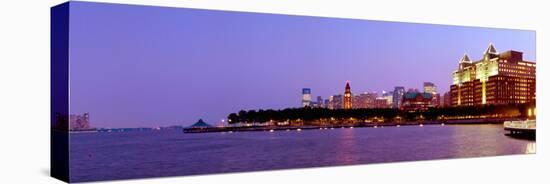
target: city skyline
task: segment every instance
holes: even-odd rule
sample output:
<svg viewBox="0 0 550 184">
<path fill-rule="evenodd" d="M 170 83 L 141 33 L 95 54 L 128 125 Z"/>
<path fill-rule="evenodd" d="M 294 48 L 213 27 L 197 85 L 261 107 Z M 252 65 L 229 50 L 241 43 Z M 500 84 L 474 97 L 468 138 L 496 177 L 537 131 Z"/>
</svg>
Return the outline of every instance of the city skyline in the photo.
<svg viewBox="0 0 550 184">
<path fill-rule="evenodd" d="M 108 5 L 94 6 L 92 2 L 82 6 L 76 2 L 72 6 L 70 34 L 71 54 L 71 114 L 90 113 L 92 125 L 96 127 L 148 127 L 172 125 L 190 125 L 202 117 L 207 123 L 215 124 L 232 112 L 244 109 L 276 109 L 299 106 L 300 88 L 310 88 L 313 97 L 343 94 L 343 82 L 350 81 L 354 92 L 392 90 L 395 86 L 422 89 L 423 82 L 434 82 L 440 94 L 447 92 L 452 82 L 452 74 L 465 52 L 472 58 L 481 58 L 488 44 L 493 43 L 501 50 L 515 50 L 522 51 L 526 60 L 535 61 L 535 31 L 373 21 L 251 13 L 188 9 L 168 9 L 157 7 L 130 7 L 119 5 Z"/>
<path fill-rule="evenodd" d="M 336 109 L 377 108 L 401 108 L 401 100 L 405 93 L 427 93 L 431 95 L 431 105 L 434 107 L 442 107 L 449 104 L 444 104 L 441 98 L 443 94 L 451 91 L 441 92 L 439 91 L 437 86 L 431 82 L 423 82 L 423 89 L 413 88 L 408 88 L 406 91 L 404 86 L 395 86 L 394 90 L 398 91 L 395 95 L 392 90 L 383 90 L 379 93 L 378 91 L 364 92 L 355 92 L 351 89 L 349 81 L 346 81 L 346 86 L 344 89 L 343 93 L 338 93 L 325 97 L 325 101 L 323 101 L 323 96 L 317 96 L 317 101 L 312 101 L 312 88 L 302 88 L 302 97 L 300 103 L 301 103 L 300 107 L 319 107 L 323 108 Z M 349 94 L 348 104 L 346 108 L 346 94 Z M 399 92 L 402 88 L 403 88 L 401 92 Z M 293 108 L 292 106 L 287 108 Z M 335 99 L 336 98 L 342 98 L 340 99 Z"/>
</svg>

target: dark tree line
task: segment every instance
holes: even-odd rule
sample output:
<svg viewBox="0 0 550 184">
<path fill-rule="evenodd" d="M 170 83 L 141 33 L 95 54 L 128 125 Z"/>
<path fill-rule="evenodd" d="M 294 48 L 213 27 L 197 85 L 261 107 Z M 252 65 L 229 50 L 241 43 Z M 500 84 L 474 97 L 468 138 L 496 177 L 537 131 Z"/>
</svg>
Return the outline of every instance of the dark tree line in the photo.
<svg viewBox="0 0 550 184">
<path fill-rule="evenodd" d="M 249 110 L 248 111 L 242 110 L 237 113 L 232 113 L 228 115 L 229 124 L 240 123 L 253 123 L 276 122 L 302 122 L 306 123 L 311 122 L 360 122 L 368 120 L 399 121 L 435 120 L 448 119 L 478 118 L 483 117 L 527 117 L 527 110 L 534 107 L 534 103 L 526 104 L 489 105 L 477 106 L 466 106 L 435 108 L 430 108 L 422 110 L 411 111 L 387 108 L 359 109 L 339 109 L 317 108 L 306 107 L 304 108 L 289 108 L 278 110 L 269 109 Z"/>
</svg>

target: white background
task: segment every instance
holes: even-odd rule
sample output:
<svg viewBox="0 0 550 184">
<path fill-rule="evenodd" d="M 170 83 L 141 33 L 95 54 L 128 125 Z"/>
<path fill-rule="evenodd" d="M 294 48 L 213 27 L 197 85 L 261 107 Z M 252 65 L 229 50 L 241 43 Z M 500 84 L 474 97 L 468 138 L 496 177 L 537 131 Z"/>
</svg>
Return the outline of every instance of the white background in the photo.
<svg viewBox="0 0 550 184">
<path fill-rule="evenodd" d="M 107 0 L 103 2 L 114 2 L 183 7 L 261 12 L 379 20 L 507 28 L 537 30 L 537 112 L 538 116 L 537 155 L 509 156 L 413 162 L 339 167 L 230 174 L 117 181 L 121 183 L 276 183 L 412 183 L 546 183 L 550 181 L 549 172 L 550 168 L 548 142 L 548 107 L 549 66 L 545 61 L 549 56 L 549 15 L 550 7 L 542 1 L 481 1 L 459 0 L 450 1 L 434 0 L 409 0 L 368 2 L 364 0 L 347 1 L 341 0 L 322 1 L 316 0 L 256 0 L 252 1 L 238 0 L 200 0 L 192 1 L 160 0 L 156 1 Z M 50 7 L 64 1 L 52 0 L 22 1 L 16 0 L 12 2 L 1 1 L 0 12 L 0 183 L 62 183 L 57 180 L 49 177 L 49 36 Z"/>
</svg>

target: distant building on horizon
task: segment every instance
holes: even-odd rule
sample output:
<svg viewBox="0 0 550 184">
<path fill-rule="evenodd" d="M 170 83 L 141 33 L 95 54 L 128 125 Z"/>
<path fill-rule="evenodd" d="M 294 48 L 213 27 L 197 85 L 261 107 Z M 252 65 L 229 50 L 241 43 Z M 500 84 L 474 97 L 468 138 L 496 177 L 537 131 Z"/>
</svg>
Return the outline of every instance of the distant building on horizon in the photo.
<svg viewBox="0 0 550 184">
<path fill-rule="evenodd" d="M 441 95 L 438 93 L 434 93 L 436 94 L 431 94 L 433 95 L 432 104 L 434 107 L 438 107 L 441 106 L 441 100 L 442 102 Z"/>
<path fill-rule="evenodd" d="M 417 88 L 410 88 L 406 91 L 409 92 L 418 92 L 416 93 L 420 92 Z"/>
<path fill-rule="evenodd" d="M 302 91 L 302 107 L 310 106 L 311 104 L 311 89 L 309 88 L 303 88 Z"/>
<path fill-rule="evenodd" d="M 388 100 L 386 98 L 382 97 L 377 97 L 376 99 L 375 97 L 374 103 L 372 108 L 391 108 L 391 106 L 392 105 L 388 104 Z"/>
<path fill-rule="evenodd" d="M 343 108 L 343 95 L 339 94 L 337 95 L 330 96 L 332 97 L 332 109 L 339 109 Z"/>
<path fill-rule="evenodd" d="M 405 94 L 405 88 L 402 86 L 397 86 L 394 88 L 393 95 L 392 103 L 392 108 L 399 108 L 401 107 L 403 95 Z"/>
<path fill-rule="evenodd" d="M 320 108 L 324 107 L 324 102 L 321 96 L 317 96 L 316 107 L 322 107 Z"/>
<path fill-rule="evenodd" d="M 466 53 L 459 62 L 459 68 L 453 72 L 453 84 L 450 86 L 451 90 L 451 102 L 453 106 L 460 106 L 464 105 L 469 106 L 475 105 L 494 104 L 527 103 L 535 101 L 536 93 L 536 62 L 524 61 L 522 52 L 511 50 L 501 53 L 497 51 L 492 43 L 491 43 L 484 53 L 483 58 L 475 62 L 471 61 Z"/>
<path fill-rule="evenodd" d="M 375 92 L 366 92 L 358 95 L 355 95 L 353 98 L 353 108 L 375 108 L 376 99 L 379 97 L 377 93 Z"/>
<path fill-rule="evenodd" d="M 387 91 L 382 91 L 382 97 L 386 99 L 388 105 L 391 109 L 393 102 L 393 91 L 385 92 Z"/>
<path fill-rule="evenodd" d="M 367 108 L 368 99 L 367 98 L 367 92 L 363 92 L 365 93 L 355 94 L 352 98 L 352 108 Z"/>
<path fill-rule="evenodd" d="M 344 96 L 343 108 L 346 109 L 351 109 L 352 107 L 352 97 L 351 88 L 349 82 L 346 82 L 346 84 Z"/>
<path fill-rule="evenodd" d="M 81 115 L 71 114 L 69 117 L 69 129 L 70 131 L 87 130 L 92 128 L 90 124 L 90 118 L 89 113 L 85 113 Z"/>
</svg>

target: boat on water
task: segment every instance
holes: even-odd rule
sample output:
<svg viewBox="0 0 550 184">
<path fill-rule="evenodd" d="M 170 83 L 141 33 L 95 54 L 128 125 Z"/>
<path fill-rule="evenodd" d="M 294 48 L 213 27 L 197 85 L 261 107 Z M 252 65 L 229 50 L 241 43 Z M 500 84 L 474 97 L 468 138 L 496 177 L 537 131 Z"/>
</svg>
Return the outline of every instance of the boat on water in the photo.
<svg viewBox="0 0 550 184">
<path fill-rule="evenodd" d="M 532 120 L 509 121 L 505 121 L 503 124 L 504 128 L 504 130 L 509 131 L 510 134 L 526 134 L 535 135 L 536 133 L 536 120 L 532 119 Z"/>
</svg>

